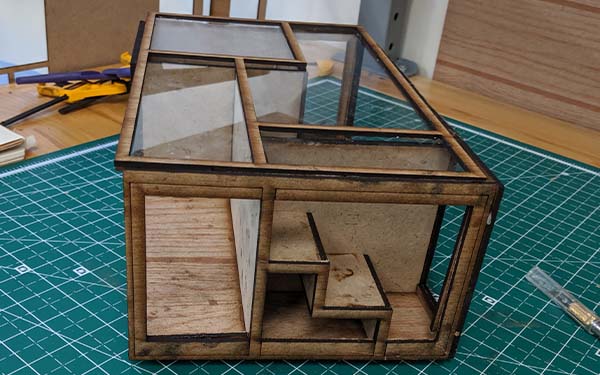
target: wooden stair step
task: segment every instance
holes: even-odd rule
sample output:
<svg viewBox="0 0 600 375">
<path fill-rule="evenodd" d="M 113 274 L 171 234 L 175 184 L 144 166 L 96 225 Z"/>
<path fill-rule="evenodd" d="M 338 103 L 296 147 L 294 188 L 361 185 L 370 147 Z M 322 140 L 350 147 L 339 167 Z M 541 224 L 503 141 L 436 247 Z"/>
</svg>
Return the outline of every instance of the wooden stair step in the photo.
<svg viewBox="0 0 600 375">
<path fill-rule="evenodd" d="M 390 319 L 392 312 L 391 308 L 368 256 L 364 254 L 327 254 L 330 265 L 328 270 L 312 275 L 301 275 L 311 314 L 315 318 L 360 319 Z"/>
<path fill-rule="evenodd" d="M 274 213 L 270 250 L 269 265 L 269 271 L 306 272 L 312 270 L 315 272 L 323 271 L 323 267 L 328 267 L 329 262 L 323 250 L 314 221 L 310 213 L 292 211 L 276 210 Z"/>
<path fill-rule="evenodd" d="M 368 256 L 361 254 L 329 254 L 330 268 L 325 303 L 325 307 L 342 308 L 385 308 L 386 302 L 374 274 L 372 267 L 369 263 Z"/>
</svg>

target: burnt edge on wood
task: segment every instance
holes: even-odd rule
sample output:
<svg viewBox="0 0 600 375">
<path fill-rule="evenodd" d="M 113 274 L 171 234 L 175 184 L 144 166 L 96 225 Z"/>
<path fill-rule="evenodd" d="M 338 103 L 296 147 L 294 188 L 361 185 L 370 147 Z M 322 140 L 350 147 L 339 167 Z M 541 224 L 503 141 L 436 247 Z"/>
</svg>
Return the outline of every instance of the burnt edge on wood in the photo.
<svg viewBox="0 0 600 375">
<path fill-rule="evenodd" d="M 477 215 L 477 227 L 470 217 L 468 223 L 461 225 L 461 234 L 471 238 L 470 231 L 476 231 L 469 249 L 472 255 L 467 264 L 462 269 L 468 277 L 463 283 L 455 285 L 454 276 L 450 269 L 455 261 L 451 261 L 443 286 L 448 294 L 453 293 L 453 306 L 451 311 L 445 306 L 436 306 L 434 319 L 443 322 L 446 310 L 453 315 L 451 327 L 440 329 L 432 340 L 403 340 L 397 343 L 392 340 L 387 340 L 384 345 L 389 343 L 394 345 L 428 343 L 442 339 L 445 347 L 428 350 L 420 354 L 400 354 L 396 351 L 386 356 L 385 352 L 371 355 L 381 359 L 405 359 L 427 358 L 432 359 L 447 358 L 454 355 L 470 302 L 486 248 L 498 210 L 503 190 L 503 186 L 498 180 L 440 115 L 436 113 L 403 74 L 392 67 L 380 48 L 372 45 L 372 40 L 360 26 L 346 25 L 316 24 L 297 22 L 289 22 L 289 27 L 296 31 L 329 32 L 352 34 L 356 35 L 376 57 L 382 60 L 384 67 L 391 75 L 393 82 L 413 106 L 419 115 L 429 123 L 436 123 L 436 130 L 418 134 L 421 138 L 436 137 L 452 142 L 450 149 L 454 150 L 459 146 L 460 154 L 455 155 L 467 172 L 473 167 L 478 173 L 455 173 L 447 175 L 432 175 L 426 171 L 417 171 L 407 174 L 392 174 L 379 171 L 368 171 L 349 168 L 345 170 L 329 170 L 322 168 L 315 170 L 304 169 L 289 165 L 272 166 L 264 165 L 259 166 L 249 163 L 245 165 L 201 162 L 177 165 L 177 161 L 154 159 L 146 162 L 141 158 L 129 156 L 134 133 L 137 113 L 133 116 L 132 111 L 139 111 L 139 101 L 143 86 L 145 71 L 149 57 L 156 56 L 168 58 L 199 59 L 226 62 L 242 60 L 248 64 L 264 65 L 271 68 L 276 65 L 302 69 L 306 62 L 294 60 L 262 59 L 219 55 L 193 55 L 153 51 L 149 48 L 156 14 L 150 14 L 148 18 L 141 43 L 139 63 L 140 67 L 135 74 L 132 82 L 133 90 L 124 123 L 115 163 L 118 168 L 124 170 L 124 183 L 126 187 L 125 206 L 129 211 L 129 215 L 126 219 L 126 228 L 132 236 L 134 223 L 140 232 L 140 222 L 133 222 L 133 217 L 143 222 L 143 218 L 132 212 L 140 207 L 132 205 L 131 197 L 138 195 L 145 184 L 168 184 L 174 181 L 168 179 L 157 181 L 152 171 L 160 171 L 163 177 L 176 175 L 176 172 L 188 172 L 203 173 L 207 181 L 213 181 L 216 173 L 222 176 L 217 182 L 199 184 L 210 186 L 214 189 L 228 189 L 233 186 L 229 181 L 235 178 L 243 181 L 235 188 L 242 189 L 263 189 L 262 206 L 275 200 L 273 193 L 265 198 L 265 189 L 277 190 L 279 179 L 289 178 L 313 183 L 312 189 L 334 190 L 341 181 L 348 184 L 348 190 L 340 193 L 379 192 L 368 188 L 380 182 L 400 187 L 402 183 L 433 183 L 437 189 L 424 194 L 435 195 L 438 190 L 442 193 L 444 186 L 452 186 L 454 197 L 478 196 L 487 200 L 464 205 L 472 208 L 474 203 L 481 215 L 491 215 L 491 222 L 487 225 L 485 217 Z M 161 337 L 136 337 L 135 327 L 142 323 L 135 321 L 136 312 L 135 299 L 132 292 L 129 322 L 130 332 L 130 356 L 147 358 L 152 355 L 158 358 L 175 357 L 196 358 L 227 358 L 233 355 L 229 352 L 221 352 L 218 346 L 229 343 L 213 341 L 214 347 L 204 352 L 192 351 L 180 354 L 167 351 L 160 355 L 155 354 L 170 342 L 183 348 L 189 342 L 203 343 L 194 339 L 209 338 L 204 335 L 178 335 L 171 340 L 163 342 Z M 258 331 L 257 338 L 260 342 L 261 321 L 257 320 L 257 327 L 253 326 L 254 318 L 246 336 L 247 340 L 238 343 L 250 341 L 249 347 L 239 352 L 235 357 L 260 359 L 260 345 L 253 347 L 255 338 L 251 331 Z M 261 247 L 257 247 L 257 261 L 255 265 L 254 289 L 261 288 L 257 283 L 260 275 L 265 283 L 268 272 L 264 265 L 259 266 L 258 255 Z M 432 304 L 431 291 L 421 282 L 418 287 L 424 303 Z M 225 18 L 199 17 L 160 14 L 159 17 L 187 18 L 231 22 Z M 144 269 L 145 265 L 139 265 L 139 249 L 134 248 L 132 239 L 128 239 L 129 255 L 136 258 L 136 264 Z M 377 342 L 381 320 L 377 318 L 373 339 L 364 341 L 369 343 Z M 439 235 L 439 228 L 434 228 L 428 249 L 427 260 L 433 241 L 433 237 Z M 252 310 L 261 316 L 262 306 L 253 306 L 258 303 L 254 298 Z M 398 195 L 422 194 L 412 191 L 397 191 Z M 255 124 L 258 129 L 268 128 L 268 123 L 262 124 L 256 120 Z M 257 176 L 263 176 L 267 179 L 262 183 L 250 182 L 255 180 Z M 461 259 L 455 246 L 452 259 Z M 436 200 L 438 205 L 450 205 L 449 201 Z M 229 335 L 216 334 L 212 339 L 218 340 Z M 261 206 L 260 218 L 261 228 L 264 224 L 263 211 Z M 148 171 L 148 175 L 141 179 L 138 171 Z M 185 188 L 180 179 L 175 185 L 179 188 Z M 265 23 L 283 25 L 281 21 L 269 21 Z M 398 131 L 398 136 L 407 137 L 407 132 Z M 261 235 L 265 235 L 260 228 L 258 241 L 262 243 Z M 136 275 L 137 280 L 145 280 L 145 275 Z M 240 22 L 261 23 L 254 19 Z M 273 126 L 273 130 L 282 131 L 282 127 Z M 297 131 L 292 123 L 289 131 Z M 308 273 L 315 278 L 322 274 Z M 340 357 L 332 355 L 316 356 L 319 357 Z M 438 309 L 442 309 L 440 316 L 436 317 Z M 131 281 L 131 291 L 134 287 L 132 274 Z M 191 175 L 187 175 L 191 181 L 196 181 Z M 292 358 L 294 354 L 280 356 Z M 466 161 L 472 164 L 468 166 L 462 163 Z M 464 240 L 459 236 L 457 244 Z M 284 338 L 282 342 L 294 342 Z M 136 343 L 143 345 L 136 349 Z M 365 357 L 357 354 L 354 358 Z M 310 354 L 301 357 L 311 358 Z M 388 305 L 387 296 L 383 294 Z M 301 125 L 305 128 L 311 125 Z M 288 186 L 283 189 L 293 189 Z M 456 197 L 450 201 L 456 202 Z M 134 266 L 128 264 L 128 269 Z M 375 276 L 376 284 L 379 279 Z M 237 345 L 235 341 L 230 345 Z M 139 273 L 139 268 L 134 272 Z"/>
<path fill-rule="evenodd" d="M 208 342 L 206 343 L 215 342 L 240 342 L 249 341 L 249 335 L 245 332 L 235 332 L 231 333 L 204 334 L 182 335 L 161 335 L 147 336 L 147 341 L 150 342 Z"/>
</svg>

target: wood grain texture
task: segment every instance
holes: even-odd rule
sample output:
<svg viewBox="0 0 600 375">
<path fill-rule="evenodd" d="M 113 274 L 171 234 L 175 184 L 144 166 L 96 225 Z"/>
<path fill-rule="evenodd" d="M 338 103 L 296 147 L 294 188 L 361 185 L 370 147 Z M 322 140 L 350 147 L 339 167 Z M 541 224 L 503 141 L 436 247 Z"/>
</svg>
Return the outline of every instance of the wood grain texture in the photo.
<svg viewBox="0 0 600 375">
<path fill-rule="evenodd" d="M 386 302 L 384 302 L 363 255 L 354 253 L 356 254 L 327 254 L 330 261 L 330 269 L 326 296 L 325 301 L 325 306 L 339 308 L 384 307 Z"/>
<path fill-rule="evenodd" d="M 146 255 L 147 303 L 147 336 L 217 334 L 247 332 L 244 323 L 232 227 L 228 199 L 210 198 L 186 198 L 146 196 Z"/>
<path fill-rule="evenodd" d="M 282 208 L 276 202 L 274 213 L 270 252 L 270 261 L 283 262 L 281 261 L 309 262 L 313 263 L 321 261 L 318 248 L 313 237 L 306 213 L 295 210 L 288 211 Z"/>
<path fill-rule="evenodd" d="M 419 282 L 437 209 L 436 205 L 411 205 L 371 203 L 296 201 L 280 201 L 276 203 L 290 211 L 295 210 L 299 212 L 312 212 L 326 253 L 331 254 L 368 254 L 376 269 L 384 290 L 392 292 L 414 292 Z"/>
<path fill-rule="evenodd" d="M 576 124 L 600 130 L 600 33 L 600 4 L 596 1 L 570 0 L 509 0 L 497 2 L 486 2 L 462 0 L 450 0 L 434 77 L 438 80 L 506 102 Z"/>
<path fill-rule="evenodd" d="M 430 340 L 434 338 L 435 334 L 430 331 L 429 327 L 431 323 L 430 314 L 426 305 L 419 297 L 416 293 L 387 293 L 387 297 L 393 310 L 388 336 L 388 341 Z"/>
<path fill-rule="evenodd" d="M 304 293 L 282 292 L 268 292 L 266 302 L 262 336 L 263 340 L 276 339 L 318 340 L 325 341 L 362 340 L 368 339 L 360 321 L 348 319 L 327 319 L 311 318 Z"/>
<path fill-rule="evenodd" d="M 339 199 L 344 199 L 344 194 L 356 194 L 359 189 L 393 191 L 397 192 L 414 184 L 413 189 L 427 190 L 429 183 L 407 184 L 403 182 L 391 181 L 374 184 L 367 184 L 347 181 L 261 176 L 206 174 L 178 174 L 163 172 L 125 171 L 125 179 L 134 185 L 140 179 L 146 183 L 143 189 L 145 195 L 156 195 L 188 197 L 203 196 L 222 197 L 233 196 L 255 199 L 261 195 L 258 186 L 263 186 L 259 248 L 251 330 L 251 342 L 249 358 L 265 358 L 277 355 L 288 358 L 329 358 L 375 356 L 390 358 L 438 358 L 447 357 L 452 343 L 456 341 L 453 329 L 447 322 L 457 321 L 456 314 L 464 310 L 464 304 L 459 301 L 468 289 L 453 288 L 449 296 L 447 305 L 453 318 L 444 322 L 439 342 L 432 346 L 430 342 L 391 342 L 392 348 L 384 351 L 386 331 L 378 336 L 376 342 L 339 342 L 318 344 L 286 340 L 282 342 L 265 342 L 261 336 L 263 332 L 263 307 L 268 307 L 264 300 L 266 292 L 266 278 L 265 267 L 268 263 L 270 231 L 273 214 L 274 188 L 321 185 L 325 189 L 352 187 L 353 192 L 338 192 Z M 194 347 L 172 342 L 146 342 L 145 319 L 145 298 L 136 298 L 135 321 L 136 333 L 136 357 L 152 353 L 159 358 L 177 357 L 194 358 L 223 358 L 234 355 L 234 351 L 227 351 L 225 356 L 215 349 L 204 351 L 202 346 Z M 134 257 L 134 270 L 138 270 L 138 277 L 134 279 L 134 294 L 143 289 L 146 275 L 144 253 L 134 253 L 144 235 L 139 232 L 140 218 L 133 217 Z M 457 263 L 462 273 L 473 257 L 473 249 L 477 248 L 478 228 L 486 212 L 480 210 L 474 225 L 476 230 L 467 235 L 464 242 L 467 249 Z M 358 309 L 345 316 L 338 315 L 314 316 L 310 318 L 383 319 L 381 326 L 386 330 L 386 321 L 391 318 L 392 310 L 382 311 L 383 315 L 375 315 L 379 310 Z M 442 198 L 445 190 L 452 191 L 456 186 L 442 187 L 437 184 L 439 196 L 431 196 L 430 200 Z M 452 281 L 460 285 L 470 278 L 462 274 Z M 132 207 L 140 207 L 139 192 L 132 199 Z M 479 184 L 464 184 L 457 192 L 468 190 Z M 219 350 L 231 350 L 229 342 Z M 362 329 L 373 328 L 371 323 L 364 324 Z M 476 206 L 482 206 L 485 200 L 479 199 Z M 371 194 L 365 193 L 363 199 L 370 199 Z M 152 184 L 158 182 L 163 184 L 168 180 L 169 185 Z M 325 204 L 318 201 L 319 206 Z M 315 189 L 314 194 L 320 193 Z"/>
</svg>

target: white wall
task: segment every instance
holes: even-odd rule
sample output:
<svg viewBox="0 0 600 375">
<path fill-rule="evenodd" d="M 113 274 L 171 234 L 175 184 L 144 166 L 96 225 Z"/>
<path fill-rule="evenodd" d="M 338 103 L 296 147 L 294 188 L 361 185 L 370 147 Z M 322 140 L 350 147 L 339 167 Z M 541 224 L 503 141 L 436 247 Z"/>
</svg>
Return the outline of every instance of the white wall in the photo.
<svg viewBox="0 0 600 375">
<path fill-rule="evenodd" d="M 47 60 L 45 29 L 44 0 L 0 0 L 0 61 L 8 62 L 14 65 L 43 61 Z"/>
<path fill-rule="evenodd" d="M 434 71 L 448 4 L 448 0 L 410 0 L 409 8 L 408 20 L 401 53 L 402 57 L 416 62 L 419 67 L 419 74 L 432 78 Z"/>
<path fill-rule="evenodd" d="M 159 0 L 159 11 L 164 12 L 170 13 L 189 14 L 193 12 L 193 0 Z"/>
<path fill-rule="evenodd" d="M 273 19 L 279 19 L 299 21 L 329 22 L 334 23 L 344 23 L 357 24 L 360 5 L 360 0 L 305 0 L 301 1 L 295 0 L 268 0 L 267 7 L 266 18 Z"/>
</svg>

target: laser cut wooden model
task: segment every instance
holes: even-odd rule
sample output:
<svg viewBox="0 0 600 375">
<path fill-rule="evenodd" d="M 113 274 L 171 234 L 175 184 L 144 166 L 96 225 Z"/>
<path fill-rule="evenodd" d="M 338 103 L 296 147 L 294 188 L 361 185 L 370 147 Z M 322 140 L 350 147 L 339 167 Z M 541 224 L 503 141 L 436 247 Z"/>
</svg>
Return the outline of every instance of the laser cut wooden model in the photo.
<svg viewBox="0 0 600 375">
<path fill-rule="evenodd" d="M 245 20 L 160 14 L 148 16 L 115 162 L 117 168 L 123 171 L 126 231 L 130 357 L 136 359 L 315 358 L 376 359 L 443 359 L 454 354 L 502 193 L 502 185 L 404 77 L 360 26 Z"/>
</svg>

